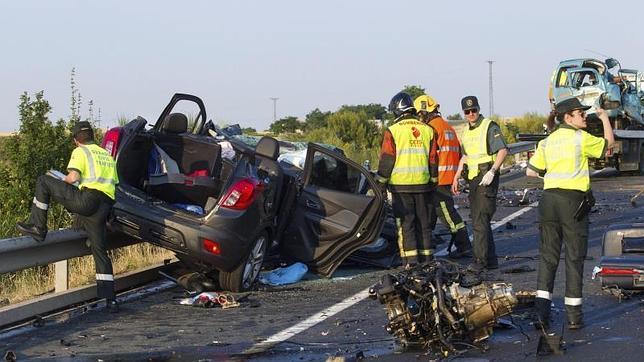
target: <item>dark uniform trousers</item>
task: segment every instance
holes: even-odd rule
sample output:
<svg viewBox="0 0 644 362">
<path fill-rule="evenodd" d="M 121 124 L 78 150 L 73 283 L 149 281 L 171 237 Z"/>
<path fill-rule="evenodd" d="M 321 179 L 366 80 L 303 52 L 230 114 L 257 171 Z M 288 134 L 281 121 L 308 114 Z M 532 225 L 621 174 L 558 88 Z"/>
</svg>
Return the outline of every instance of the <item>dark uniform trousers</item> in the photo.
<svg viewBox="0 0 644 362">
<path fill-rule="evenodd" d="M 479 184 L 485 172 L 480 172 L 474 179 L 469 181 L 469 199 L 473 233 L 473 254 L 476 262 L 484 266 L 493 267 L 499 266 L 491 226 L 491 221 L 496 209 L 496 199 L 499 183 L 499 173 L 496 174 L 491 184 L 486 186 L 480 186 Z"/>
<path fill-rule="evenodd" d="M 435 190 L 436 191 L 429 193 L 431 218 L 430 227 L 433 231 L 436 223 L 436 217 L 440 218 L 444 225 L 448 226 L 452 235 L 452 241 L 459 251 L 470 249 L 469 235 L 461 217 L 455 207 L 450 185 L 438 185 Z"/>
<path fill-rule="evenodd" d="M 589 227 L 587 214 L 582 220 L 575 220 L 574 215 L 584 196 L 583 192 L 574 190 L 552 189 L 546 189 L 541 197 L 539 210 L 540 216 L 540 232 L 541 238 L 539 247 L 540 257 L 537 284 L 537 289 L 552 293 L 554 286 L 554 281 L 560 258 L 562 239 L 565 246 L 565 273 L 566 277 L 565 290 L 565 298 L 582 298 L 583 272 L 584 261 L 587 254 Z M 565 304 L 566 309 L 569 320 L 579 320 L 581 313 L 581 305 L 571 305 Z M 546 318 L 549 311 L 550 301 L 547 301 L 547 309 L 540 313 Z"/>
<path fill-rule="evenodd" d="M 431 237 L 431 230 L 429 216 L 429 192 L 417 193 L 406 193 L 392 192 L 392 206 L 394 215 L 397 220 L 399 233 L 398 239 L 401 255 L 404 263 L 413 264 L 427 261 L 430 257 L 423 255 L 423 251 L 427 252 L 433 248 Z"/>
<path fill-rule="evenodd" d="M 35 198 L 41 205 L 33 204 L 31 210 L 30 223 L 42 228 L 46 228 L 47 222 L 47 208 L 51 200 L 55 201 L 63 205 L 69 212 L 79 215 L 79 221 L 87 233 L 89 243 L 95 263 L 97 278 L 97 298 L 115 299 L 112 263 L 106 251 L 107 237 L 106 222 L 112 207 L 113 201 L 101 191 L 85 188 L 81 190 L 74 186 L 50 176 L 44 175 L 38 178 L 35 193 Z M 104 276 L 107 280 L 99 280 L 99 275 Z"/>
</svg>

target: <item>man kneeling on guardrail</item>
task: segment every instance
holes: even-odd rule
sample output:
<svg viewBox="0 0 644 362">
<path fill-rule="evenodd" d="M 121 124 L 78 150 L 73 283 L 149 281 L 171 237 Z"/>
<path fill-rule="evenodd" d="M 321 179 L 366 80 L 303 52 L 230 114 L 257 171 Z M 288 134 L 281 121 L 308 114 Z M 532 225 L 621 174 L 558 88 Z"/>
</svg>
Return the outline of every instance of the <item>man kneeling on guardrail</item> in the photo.
<svg viewBox="0 0 644 362">
<path fill-rule="evenodd" d="M 51 200 L 58 202 L 64 206 L 69 212 L 77 214 L 82 225 L 87 233 L 96 268 L 97 293 L 99 299 L 106 298 L 107 311 L 118 312 L 118 307 L 115 298 L 112 264 L 106 249 L 107 239 L 106 220 L 110 213 L 115 197 L 115 186 L 118 182 L 115 162 L 109 153 L 94 142 L 94 132 L 89 122 L 83 121 L 77 123 L 72 130 L 74 141 L 77 147 L 72 153 L 67 167 L 68 173 L 62 180 L 49 175 L 43 175 L 38 178 L 29 221 L 17 224 L 18 230 L 24 234 L 33 237 L 36 241 L 41 242 L 45 239 L 47 232 L 47 212 Z"/>
</svg>

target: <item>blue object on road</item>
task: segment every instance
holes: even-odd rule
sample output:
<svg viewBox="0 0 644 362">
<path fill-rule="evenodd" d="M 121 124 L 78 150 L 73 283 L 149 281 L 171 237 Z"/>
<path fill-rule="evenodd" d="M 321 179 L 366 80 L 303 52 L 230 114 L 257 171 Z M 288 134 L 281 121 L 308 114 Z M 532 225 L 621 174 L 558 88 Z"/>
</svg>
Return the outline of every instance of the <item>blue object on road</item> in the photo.
<svg viewBox="0 0 644 362">
<path fill-rule="evenodd" d="M 290 284 L 294 283 L 302 279 L 302 277 L 308 272 L 308 268 L 304 263 L 298 262 L 287 267 L 279 268 L 269 272 L 264 273 L 260 276 L 259 281 L 264 284 L 275 286 Z"/>
</svg>

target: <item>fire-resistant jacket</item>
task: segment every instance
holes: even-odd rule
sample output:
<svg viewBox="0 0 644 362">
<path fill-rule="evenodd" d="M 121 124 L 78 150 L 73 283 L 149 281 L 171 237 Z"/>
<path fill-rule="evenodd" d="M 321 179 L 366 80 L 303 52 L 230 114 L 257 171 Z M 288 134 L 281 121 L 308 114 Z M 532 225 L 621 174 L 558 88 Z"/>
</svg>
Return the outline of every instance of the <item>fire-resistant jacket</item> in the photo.
<svg viewBox="0 0 644 362">
<path fill-rule="evenodd" d="M 464 151 L 467 156 L 468 174 L 468 179 L 471 180 L 476 177 L 479 173 L 478 165 L 486 163 L 494 162 L 496 158 L 496 153 L 492 154 L 488 154 L 487 139 L 488 129 L 492 121 L 484 117 L 476 128 L 472 129 L 466 126 L 463 132 L 462 142 Z"/>
<path fill-rule="evenodd" d="M 438 116 L 430 120 L 429 125 L 435 130 L 436 142 L 436 146 L 438 153 L 438 185 L 451 185 L 455 176 L 461 156 L 460 148 L 460 144 L 455 131 L 453 127 L 441 117 Z"/>
<path fill-rule="evenodd" d="M 104 193 L 113 200 L 115 199 L 115 185 L 118 184 L 118 178 L 114 160 L 110 154 L 103 148 L 95 144 L 88 144 L 77 147 L 72 153 L 70 160 L 66 169 L 78 171 L 81 176 L 79 187 L 81 189 L 86 188 L 98 190 Z"/>
<path fill-rule="evenodd" d="M 381 177 L 388 180 L 389 188 L 392 192 L 422 192 L 431 191 L 435 185 L 431 175 L 436 176 L 431 165 L 436 163 L 436 152 L 433 129 L 426 124 L 412 117 L 402 119 L 385 130 L 381 151 L 378 173 Z"/>
<path fill-rule="evenodd" d="M 546 138 L 540 141 L 534 154 L 527 166 L 534 171 L 544 176 L 544 189 L 552 189 L 556 188 L 586 192 L 590 187 L 588 158 L 603 158 L 608 144 L 604 138 L 594 136 L 583 130 L 576 129 L 564 123 Z"/>
</svg>

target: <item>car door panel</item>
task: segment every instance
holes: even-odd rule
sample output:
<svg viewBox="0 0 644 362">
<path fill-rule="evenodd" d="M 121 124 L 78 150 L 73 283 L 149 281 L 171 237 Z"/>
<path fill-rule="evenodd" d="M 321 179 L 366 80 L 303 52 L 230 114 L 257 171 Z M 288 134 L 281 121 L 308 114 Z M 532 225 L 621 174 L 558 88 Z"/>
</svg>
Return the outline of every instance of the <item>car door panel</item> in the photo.
<svg viewBox="0 0 644 362">
<path fill-rule="evenodd" d="M 367 180 L 371 190 L 379 190 L 377 184 L 368 171 L 338 153 L 310 143 L 303 179 L 304 184 L 294 206 L 291 219 L 282 237 L 282 252 L 292 258 L 308 264 L 311 270 L 325 276 L 330 275 L 349 254 L 360 247 L 369 243 L 379 234 L 384 218 L 384 198 L 380 192 L 373 192 L 369 195 L 363 194 L 357 189 L 361 180 Z"/>
</svg>

